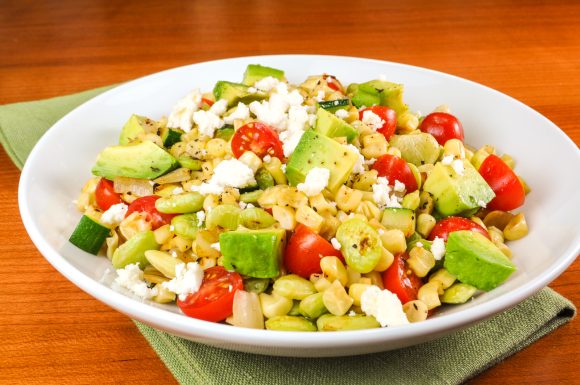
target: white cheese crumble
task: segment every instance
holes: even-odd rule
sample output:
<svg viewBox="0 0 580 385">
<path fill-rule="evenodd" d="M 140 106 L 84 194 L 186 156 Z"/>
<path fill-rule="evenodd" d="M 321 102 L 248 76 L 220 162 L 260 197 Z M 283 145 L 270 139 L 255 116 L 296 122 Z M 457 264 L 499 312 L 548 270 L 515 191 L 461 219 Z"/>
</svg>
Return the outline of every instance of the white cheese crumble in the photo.
<svg viewBox="0 0 580 385">
<path fill-rule="evenodd" d="M 286 165 L 285 163 L 281 165 L 281 169 L 285 174 L 286 172 Z"/>
<path fill-rule="evenodd" d="M 389 327 L 403 325 L 409 323 L 399 298 L 393 293 L 386 289 L 382 290 L 378 286 L 371 285 L 361 294 L 361 308 L 367 315 L 372 316 L 379 322 L 382 327 Z"/>
<path fill-rule="evenodd" d="M 430 249 L 431 252 L 436 260 L 441 260 L 445 254 L 446 251 L 445 247 L 445 243 L 443 239 L 444 238 L 435 237 L 435 238 L 432 242 Z"/>
<path fill-rule="evenodd" d="M 243 210 L 244 209 L 256 208 L 255 207 L 252 203 L 248 203 L 240 201 L 239 203 L 239 207 Z"/>
<path fill-rule="evenodd" d="M 454 157 L 453 155 L 446 155 L 448 156 L 444 156 L 441 161 L 441 164 L 444 165 L 450 166 L 452 164 Z"/>
<path fill-rule="evenodd" d="M 204 135 L 209 137 L 213 137 L 215 130 L 223 127 L 225 123 L 219 116 L 210 109 L 209 111 L 200 110 L 193 112 L 192 118 L 194 122 L 198 127 L 200 135 Z M 212 108 L 221 101 L 215 103 Z M 216 111 L 220 111 L 219 109 Z"/>
<path fill-rule="evenodd" d="M 272 159 L 272 157 L 270 155 L 266 154 L 263 158 L 263 162 L 265 163 L 269 163 Z"/>
<path fill-rule="evenodd" d="M 317 93 L 317 94 L 314 99 L 318 102 L 320 102 L 324 101 L 325 94 L 324 90 L 319 90 Z"/>
<path fill-rule="evenodd" d="M 224 117 L 223 119 L 226 124 L 233 124 L 235 120 L 245 120 L 249 119 L 250 115 L 250 110 L 247 105 L 241 102 L 239 102 L 235 110 L 229 115 Z"/>
<path fill-rule="evenodd" d="M 258 81 L 254 84 L 254 88 L 266 92 L 268 92 L 276 87 L 280 82 L 279 80 L 271 76 L 270 76 L 263 78 Z"/>
<path fill-rule="evenodd" d="M 349 116 L 349 112 L 347 110 L 343 109 L 340 109 L 335 112 L 335 114 L 336 116 L 342 119 L 344 119 L 348 117 Z"/>
<path fill-rule="evenodd" d="M 172 192 L 172 194 L 176 195 L 179 194 L 183 193 L 184 191 L 182 187 L 176 187 Z"/>
<path fill-rule="evenodd" d="M 405 184 L 397 180 L 395 180 L 395 182 L 393 190 L 396 192 L 404 192 L 406 188 Z"/>
<path fill-rule="evenodd" d="M 198 228 L 202 226 L 206 216 L 204 211 L 202 210 L 201 210 L 196 213 L 197 221 Z"/>
<path fill-rule="evenodd" d="M 487 205 L 485 201 L 481 200 L 480 199 L 477 203 L 478 206 L 484 208 L 486 208 Z"/>
<path fill-rule="evenodd" d="M 119 203 L 111 206 L 101 215 L 101 222 L 106 225 L 115 226 L 122 222 L 125 217 L 126 213 L 127 213 L 128 207 L 125 203 Z"/>
<path fill-rule="evenodd" d="M 462 160 L 460 159 L 455 159 L 457 160 L 453 160 L 451 166 L 458 175 L 463 175 L 464 173 L 464 164 Z"/>
<path fill-rule="evenodd" d="M 304 131 L 300 130 L 295 132 L 286 131 L 281 134 L 280 138 L 283 143 L 283 148 L 284 154 L 287 158 L 293 153 L 302 136 Z"/>
<path fill-rule="evenodd" d="M 373 198 L 376 204 L 381 208 L 391 207 L 398 208 L 402 207 L 400 202 L 401 198 L 397 197 L 395 194 L 391 194 L 392 190 L 388 183 L 387 177 L 377 177 L 377 183 L 372 185 L 373 194 Z"/>
<path fill-rule="evenodd" d="M 253 170 L 242 162 L 236 159 L 222 160 L 214 169 L 214 173 L 209 181 L 198 186 L 192 186 L 190 190 L 200 192 L 202 195 L 213 194 L 219 195 L 224 192 L 225 187 L 242 188 L 256 183 Z"/>
<path fill-rule="evenodd" d="M 185 132 L 191 131 L 193 113 L 198 110 L 202 99 L 202 95 L 198 89 L 194 89 L 191 93 L 179 100 L 177 104 L 173 108 L 171 113 L 168 118 L 167 126 L 173 128 L 179 128 Z"/>
<path fill-rule="evenodd" d="M 367 110 L 363 112 L 362 121 L 363 123 L 369 127 L 374 131 L 375 131 L 381 128 L 385 123 L 385 121 L 380 117 L 372 111 L 368 110 Z"/>
<path fill-rule="evenodd" d="M 136 295 L 144 299 L 150 299 L 158 294 L 157 288 L 149 288 L 143 277 L 144 275 L 143 271 L 139 268 L 138 263 L 126 265 L 124 268 L 116 270 L 117 276 L 115 279 L 116 284 L 127 289 Z"/>
<path fill-rule="evenodd" d="M 217 101 L 210 107 L 209 111 L 216 115 L 222 115 L 226 112 L 228 103 L 226 99 L 221 99 Z"/>
<path fill-rule="evenodd" d="M 331 240 L 331 243 L 333 247 L 337 250 L 339 250 L 341 249 L 341 245 L 337 238 L 333 237 Z"/>
<path fill-rule="evenodd" d="M 303 192 L 308 196 L 314 196 L 320 193 L 324 190 L 328 184 L 330 173 L 328 169 L 319 167 L 315 167 L 308 172 L 305 179 L 304 183 L 300 183 L 297 185 L 297 189 Z"/>
<path fill-rule="evenodd" d="M 424 246 L 422 242 L 416 242 L 415 245 L 417 247 L 423 248 Z"/>
<path fill-rule="evenodd" d="M 185 300 L 188 295 L 198 291 L 203 279 L 204 274 L 203 270 L 197 262 L 191 262 L 186 264 L 184 263 L 177 264 L 175 268 L 175 278 L 161 284 L 164 288 L 178 295 L 180 300 Z"/>
<path fill-rule="evenodd" d="M 169 229 L 172 233 L 175 229 L 174 225 L 170 225 Z"/>
<path fill-rule="evenodd" d="M 210 247 L 219 252 L 221 252 L 220 245 L 220 243 L 218 242 L 211 244 Z"/>
<path fill-rule="evenodd" d="M 377 159 L 375 158 L 371 158 L 367 160 L 365 160 L 365 164 L 371 166 L 375 163 Z"/>
<path fill-rule="evenodd" d="M 364 167 L 365 161 L 364 157 L 360 152 L 357 147 L 351 144 L 348 144 L 344 146 L 346 147 L 357 155 L 357 159 L 353 167 L 352 172 L 356 174 L 359 174 L 364 172 L 365 171 Z"/>
</svg>

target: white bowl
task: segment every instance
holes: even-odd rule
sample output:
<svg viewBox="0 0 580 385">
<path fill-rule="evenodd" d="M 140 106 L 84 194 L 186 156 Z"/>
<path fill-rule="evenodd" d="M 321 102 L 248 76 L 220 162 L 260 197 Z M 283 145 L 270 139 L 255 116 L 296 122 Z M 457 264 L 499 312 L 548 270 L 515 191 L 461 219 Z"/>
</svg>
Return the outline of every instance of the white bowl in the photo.
<svg viewBox="0 0 580 385">
<path fill-rule="evenodd" d="M 132 81 L 98 96 L 74 110 L 59 121 L 41 138 L 26 162 L 19 185 L 19 205 L 24 224 L 36 247 L 56 269 L 84 291 L 128 316 L 161 330 L 198 342 L 224 348 L 262 354 L 292 356 L 332 356 L 362 354 L 399 348 L 427 341 L 475 323 L 516 304 L 538 291 L 558 276 L 577 257 L 580 247 L 580 179 L 574 176 L 580 166 L 580 152 L 575 144 L 554 124 L 531 108 L 499 92 L 467 80 L 435 71 L 390 62 L 346 57 L 302 55 L 282 55 L 237 58 L 196 64 L 165 71 Z M 105 257 L 90 255 L 71 245 L 68 239 L 80 217 L 73 203 L 85 181 L 91 176 L 90 171 L 98 151 L 116 142 L 121 127 L 132 113 L 158 118 L 169 113 L 175 102 L 194 88 L 210 91 L 217 80 L 239 81 L 248 63 L 257 63 L 283 69 L 291 82 L 300 82 L 308 75 L 326 72 L 335 75 L 344 83 L 368 81 L 384 74 L 389 80 L 405 84 L 405 100 L 413 109 L 428 112 L 438 105 L 446 103 L 463 123 L 467 143 L 476 146 L 491 144 L 513 156 L 517 163 L 516 171 L 524 177 L 533 190 L 523 208 L 530 227 L 529 235 L 521 240 L 510 243 L 518 269 L 505 284 L 463 305 L 447 307 L 425 322 L 390 328 L 345 332 L 317 333 L 283 332 L 246 329 L 192 319 L 180 314 L 175 306 L 163 306 L 131 297 L 111 289 L 111 276 L 106 274 L 111 265 Z"/>
</svg>

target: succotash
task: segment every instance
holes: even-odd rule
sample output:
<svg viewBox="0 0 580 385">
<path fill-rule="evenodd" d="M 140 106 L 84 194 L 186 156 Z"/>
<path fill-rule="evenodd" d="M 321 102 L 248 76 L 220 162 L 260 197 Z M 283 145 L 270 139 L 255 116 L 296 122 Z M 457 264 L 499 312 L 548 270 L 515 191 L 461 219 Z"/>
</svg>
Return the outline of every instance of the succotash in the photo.
<svg viewBox="0 0 580 385">
<path fill-rule="evenodd" d="M 441 304 L 462 304 L 480 292 L 495 289 L 515 271 L 511 252 L 505 242 L 522 238 L 528 230 L 524 214 L 510 212 L 522 206 L 530 187 L 513 170 L 516 162 L 507 154 L 499 155 L 490 144 L 477 149 L 464 143 L 463 125 L 447 106 L 440 106 L 425 116 L 411 110 L 403 101 L 403 85 L 381 79 L 345 86 L 334 76 L 326 74 L 311 76 L 299 84 L 289 84 L 282 70 L 256 65 L 248 65 L 241 83 L 218 81 L 212 92 L 203 93 L 196 89 L 177 102 L 168 116 L 157 119 L 134 115 L 122 126 L 118 143 L 102 150 L 91 171 L 94 176 L 87 182 L 76 202 L 82 216 L 69 241 L 89 253 L 107 255 L 116 271 L 114 287 L 128 294 L 162 303 L 175 302 L 185 315 L 210 322 L 224 322 L 241 327 L 300 332 L 354 330 L 402 325 L 425 320 Z"/>
</svg>

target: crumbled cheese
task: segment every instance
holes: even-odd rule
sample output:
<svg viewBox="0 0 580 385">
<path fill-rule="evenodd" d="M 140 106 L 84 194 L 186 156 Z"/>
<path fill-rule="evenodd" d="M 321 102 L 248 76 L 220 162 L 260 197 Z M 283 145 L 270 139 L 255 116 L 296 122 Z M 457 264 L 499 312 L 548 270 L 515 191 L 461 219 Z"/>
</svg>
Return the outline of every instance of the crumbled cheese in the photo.
<svg viewBox="0 0 580 385">
<path fill-rule="evenodd" d="M 225 123 L 220 117 L 210 110 L 206 111 L 200 110 L 193 112 L 192 118 L 194 122 L 198 127 L 200 135 L 204 135 L 209 137 L 213 137 L 215 130 L 223 127 Z M 213 105 L 215 105 L 220 102 L 217 102 Z"/>
<path fill-rule="evenodd" d="M 280 138 L 283 143 L 283 148 L 284 154 L 287 158 L 293 153 L 301 138 L 304 132 L 305 131 L 299 130 L 294 132 L 286 131 L 281 134 Z M 285 168 L 284 171 L 285 173 Z"/>
<path fill-rule="evenodd" d="M 198 228 L 202 226 L 206 216 L 205 212 L 202 210 L 201 210 L 196 213 L 197 221 Z"/>
<path fill-rule="evenodd" d="M 340 109 L 335 112 L 335 114 L 336 116 L 342 119 L 344 119 L 348 117 L 349 116 L 349 112 L 347 110 L 343 109 Z"/>
<path fill-rule="evenodd" d="M 181 99 L 173 108 L 171 113 L 168 118 L 167 126 L 173 128 L 179 128 L 186 132 L 191 131 L 193 113 L 198 110 L 201 102 L 202 96 L 199 90 L 195 89 L 189 94 Z"/>
<path fill-rule="evenodd" d="M 395 180 L 395 182 L 393 190 L 396 192 L 404 192 L 406 188 L 405 184 L 397 180 Z"/>
<path fill-rule="evenodd" d="M 253 204 L 240 201 L 239 203 L 239 207 L 243 210 L 244 209 L 248 209 L 255 208 L 255 206 Z"/>
<path fill-rule="evenodd" d="M 250 110 L 247 105 L 241 102 L 239 102 L 235 110 L 229 115 L 224 117 L 223 119 L 226 124 L 233 124 L 234 120 L 245 120 L 249 119 L 250 115 Z"/>
<path fill-rule="evenodd" d="M 315 167 L 308 172 L 305 179 L 304 183 L 300 183 L 297 185 L 297 189 L 303 192 L 308 196 L 314 196 L 320 193 L 324 190 L 328 184 L 330 173 L 328 169 L 319 167 Z"/>
<path fill-rule="evenodd" d="M 271 76 L 270 76 L 263 78 L 256 82 L 254 85 L 255 88 L 264 92 L 268 92 L 276 87 L 280 82 L 279 80 Z"/>
<path fill-rule="evenodd" d="M 219 195 L 224 192 L 225 187 L 242 188 L 256 183 L 253 170 L 242 162 L 236 159 L 230 159 L 228 160 L 224 160 L 215 167 L 214 172 L 209 182 L 196 186 L 192 186 L 190 190 L 200 192 L 202 195 L 213 194 Z"/>
<path fill-rule="evenodd" d="M 386 289 L 382 290 L 377 286 L 371 285 L 361 294 L 361 308 L 367 315 L 372 316 L 379 322 L 382 327 L 390 327 L 408 324 L 409 322 L 404 311 L 400 300 L 395 294 Z"/>
<path fill-rule="evenodd" d="M 263 158 L 263 162 L 266 163 L 272 162 L 271 161 L 272 159 L 270 155 L 266 154 Z"/>
<path fill-rule="evenodd" d="M 284 163 L 285 164 L 281 164 L 281 169 L 285 174 L 286 172 L 286 164 Z"/>
<path fill-rule="evenodd" d="M 275 128 L 279 130 L 283 130 L 286 129 L 287 123 L 287 118 L 286 111 L 287 105 L 271 103 L 270 101 L 252 101 L 249 106 L 250 111 L 255 115 L 258 120 Z M 271 98 L 276 94 L 273 94 Z"/>
<path fill-rule="evenodd" d="M 441 260 L 445 254 L 446 251 L 445 247 L 445 243 L 443 239 L 444 238 L 435 237 L 435 238 L 432 242 L 430 249 L 431 252 L 436 260 Z"/>
<path fill-rule="evenodd" d="M 333 247 L 337 250 L 339 250 L 341 249 L 341 245 L 337 238 L 333 237 L 331 240 L 331 243 Z"/>
<path fill-rule="evenodd" d="M 424 247 L 423 243 L 421 242 L 416 242 L 415 245 L 416 247 L 420 247 L 420 248 Z"/>
<path fill-rule="evenodd" d="M 172 194 L 176 195 L 179 194 L 183 193 L 183 191 L 184 191 L 182 187 L 176 187 L 172 192 Z"/>
<path fill-rule="evenodd" d="M 453 155 L 446 155 L 448 156 L 444 156 L 441 161 L 441 164 L 444 165 L 450 166 L 452 164 L 454 157 Z"/>
<path fill-rule="evenodd" d="M 106 225 L 115 226 L 122 222 L 125 217 L 126 213 L 127 213 L 128 207 L 125 203 L 119 203 L 111 206 L 101 215 L 101 222 Z"/>
<path fill-rule="evenodd" d="M 383 177 L 377 177 L 377 183 L 372 185 L 373 194 L 373 198 L 376 204 L 381 208 L 389 207 L 400 208 L 402 207 L 400 202 L 401 198 L 397 197 L 395 194 L 391 194 L 392 191 L 391 186 L 389 186 L 387 178 Z"/>
<path fill-rule="evenodd" d="M 372 111 L 368 110 L 367 110 L 363 112 L 362 121 L 363 123 L 369 127 L 374 131 L 375 131 L 381 128 L 385 123 L 385 121 L 379 116 Z"/>
<path fill-rule="evenodd" d="M 219 252 L 221 252 L 220 245 L 220 243 L 218 242 L 214 243 L 213 243 L 209 246 L 212 248 L 218 251 Z"/>
<path fill-rule="evenodd" d="M 257 91 L 258 90 L 254 87 L 250 87 L 246 90 L 251 94 L 255 94 Z"/>
<path fill-rule="evenodd" d="M 314 98 L 317 102 L 321 102 L 324 101 L 325 94 L 324 90 L 319 90 L 315 98 Z"/>
<path fill-rule="evenodd" d="M 478 206 L 484 208 L 486 208 L 487 205 L 485 201 L 481 200 L 480 199 L 477 203 Z"/>
<path fill-rule="evenodd" d="M 349 316 L 353 317 L 357 315 L 356 314 L 352 309 L 350 312 L 349 310 L 348 316 Z"/>
<path fill-rule="evenodd" d="M 174 225 L 170 225 L 169 229 L 172 233 L 175 229 Z"/>
<path fill-rule="evenodd" d="M 357 147 L 351 144 L 348 144 L 344 146 L 346 147 L 357 155 L 357 159 L 353 167 L 352 172 L 356 174 L 359 174 L 364 172 L 365 171 L 364 166 L 365 161 L 364 157 L 360 152 Z"/>
<path fill-rule="evenodd" d="M 210 107 L 209 111 L 218 116 L 222 115 L 226 112 L 228 103 L 226 99 L 221 99 L 217 101 Z"/>
<path fill-rule="evenodd" d="M 370 166 L 374 164 L 375 163 L 377 159 L 375 158 L 371 158 L 367 160 L 365 160 L 365 164 Z"/>
<path fill-rule="evenodd" d="M 178 256 L 177 252 L 175 250 L 171 250 L 170 253 L 170 254 L 173 258 L 177 258 Z"/>
<path fill-rule="evenodd" d="M 115 279 L 116 284 L 129 290 L 136 295 L 144 299 L 149 299 L 158 294 L 157 288 L 149 288 L 145 280 L 143 271 L 139 268 L 138 263 L 125 265 L 125 267 L 116 271 L 117 275 Z"/>
<path fill-rule="evenodd" d="M 454 159 L 451 165 L 451 166 L 458 175 L 463 175 L 464 173 L 464 164 L 462 160 L 460 159 L 456 159 L 455 161 Z"/>
<path fill-rule="evenodd" d="M 175 278 L 161 284 L 164 288 L 178 295 L 180 300 L 185 300 L 188 294 L 194 293 L 198 291 L 203 279 L 204 274 L 203 270 L 197 262 L 191 262 L 186 264 L 184 263 L 177 264 L 175 268 Z"/>
</svg>

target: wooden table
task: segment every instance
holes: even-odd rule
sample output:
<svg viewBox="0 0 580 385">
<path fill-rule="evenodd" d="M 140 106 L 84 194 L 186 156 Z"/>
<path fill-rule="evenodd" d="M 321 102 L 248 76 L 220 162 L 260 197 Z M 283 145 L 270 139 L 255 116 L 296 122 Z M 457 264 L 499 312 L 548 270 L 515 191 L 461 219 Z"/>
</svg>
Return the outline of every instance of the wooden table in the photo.
<svg viewBox="0 0 580 385">
<path fill-rule="evenodd" d="M 561 127 L 576 143 L 580 143 L 580 2 L 570 1 L 436 1 L 402 1 L 381 4 L 377 1 L 291 2 L 251 1 L 134 1 L 1 1 L 0 6 L 0 104 L 55 96 L 127 80 L 171 67 L 213 59 L 247 55 L 281 53 L 310 53 L 360 56 L 407 63 L 436 69 L 480 82 L 506 93 L 537 109 Z M 4 203 L 0 212 L 0 283 L 0 383 L 21 384 L 110 384 L 176 383 L 171 375 L 129 319 L 80 291 L 52 268 L 32 245 L 20 221 L 17 204 L 18 172 L 2 150 L 0 157 L 0 201 Z M 580 373 L 577 356 L 580 351 L 580 322 L 574 321 L 474 379 L 472 384 L 577 383 Z M 576 262 L 550 286 L 580 305 L 580 262 Z"/>
</svg>

